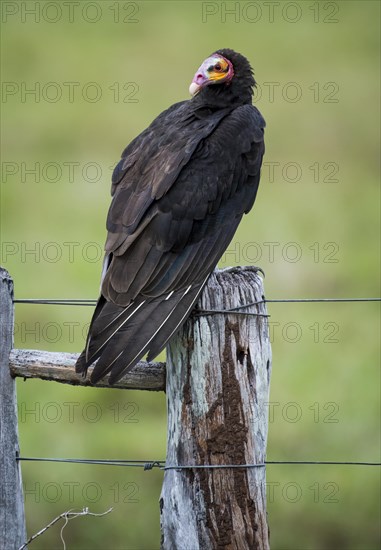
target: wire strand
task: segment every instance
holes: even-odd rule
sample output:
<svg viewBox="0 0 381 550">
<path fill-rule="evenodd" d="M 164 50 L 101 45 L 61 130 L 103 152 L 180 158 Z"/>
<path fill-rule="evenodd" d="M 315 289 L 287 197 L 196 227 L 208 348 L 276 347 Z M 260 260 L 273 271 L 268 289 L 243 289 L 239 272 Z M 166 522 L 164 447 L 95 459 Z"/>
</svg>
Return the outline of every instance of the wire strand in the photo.
<svg viewBox="0 0 381 550">
<path fill-rule="evenodd" d="M 234 313 L 239 315 L 256 316 L 269 317 L 269 315 L 265 314 L 250 312 L 241 312 L 240 310 L 253 306 L 269 303 L 342 303 L 365 302 L 381 302 L 381 297 L 367 297 L 365 298 L 313 298 L 291 299 L 264 299 L 259 301 L 253 302 L 225 310 L 196 310 L 194 314 L 195 316 L 219 314 L 227 314 Z M 74 299 L 14 299 L 12 303 L 19 304 L 57 305 L 74 306 L 87 306 L 94 307 L 98 300 Z"/>
<path fill-rule="evenodd" d="M 95 306 L 97 302 L 96 300 L 76 299 L 14 299 L 12 303 L 27 304 L 31 304 L 54 305 L 62 305 L 83 306 Z"/>
<path fill-rule="evenodd" d="M 189 465 L 166 465 L 165 461 L 160 460 L 148 461 L 141 460 L 95 459 L 59 458 L 35 457 L 16 457 L 17 461 L 55 462 L 116 466 L 133 467 L 141 467 L 145 470 L 150 470 L 156 467 L 163 470 L 202 469 L 219 469 L 252 468 L 266 467 L 266 465 L 332 465 L 367 466 L 381 466 L 381 462 L 363 461 L 271 461 L 266 461 L 262 463 L 254 464 L 220 464 L 212 465 L 208 464 L 204 465 L 197 464 Z"/>
<path fill-rule="evenodd" d="M 152 464 L 153 468 L 156 464 L 161 466 L 166 463 L 163 461 L 146 461 L 140 460 L 96 459 L 87 459 L 65 458 L 32 457 L 16 457 L 16 461 L 25 461 L 48 462 L 75 463 L 84 464 L 107 465 L 118 466 L 141 467 L 145 469 L 150 469 L 150 467 L 145 467 Z"/>
</svg>

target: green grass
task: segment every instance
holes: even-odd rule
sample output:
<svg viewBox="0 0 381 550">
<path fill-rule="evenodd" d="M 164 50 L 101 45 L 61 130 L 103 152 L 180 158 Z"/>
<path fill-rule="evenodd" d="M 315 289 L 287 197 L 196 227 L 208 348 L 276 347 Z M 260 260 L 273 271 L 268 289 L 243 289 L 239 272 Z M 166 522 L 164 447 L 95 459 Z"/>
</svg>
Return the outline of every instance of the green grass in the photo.
<svg viewBox="0 0 381 550">
<path fill-rule="evenodd" d="M 314 22 L 313 1 L 297 2 L 301 15 L 296 23 L 287 22 L 277 9 L 272 23 L 262 2 L 262 18 L 250 24 L 255 12 L 242 12 L 249 3 L 241 2 L 236 16 L 221 20 L 221 4 L 217 14 L 202 20 L 203 2 L 138 2 L 137 23 L 113 23 L 112 2 L 98 2 L 103 14 L 97 23 L 88 23 L 78 11 L 72 24 L 64 14 L 57 23 L 34 22 L 33 16 L 10 15 L 2 30 L 2 79 L 17 86 L 39 84 L 44 94 L 53 93 L 45 84 L 56 82 L 63 98 L 55 103 L 17 94 L 3 98 L 1 216 L 2 263 L 15 279 L 16 297 L 95 298 L 98 292 L 111 171 L 125 145 L 169 105 L 185 98 L 194 72 L 206 55 L 223 46 L 243 52 L 253 63 L 262 94 L 257 103 L 267 122 L 265 162 L 260 190 L 254 210 L 246 216 L 220 265 L 257 264 L 266 271 L 266 294 L 269 298 L 378 296 L 380 292 L 379 127 L 379 4 L 375 2 L 320 2 L 319 22 Z M 379 460 L 380 395 L 379 386 L 379 304 L 270 304 L 273 333 L 272 411 L 268 449 L 268 459 Z M 46 382 L 18 381 L 21 450 L 24 456 L 58 456 L 96 458 L 162 459 L 165 455 L 166 419 L 164 394 L 72 388 Z M 159 548 L 159 497 L 163 474 L 98 466 L 23 464 L 28 531 L 31 535 L 68 508 L 88 507 L 98 513 L 114 505 L 114 512 L 103 518 L 80 518 L 69 523 L 64 535 L 70 549 L 100 548 L 145 550 Z M 268 507 L 272 549 L 374 549 L 379 547 L 379 470 L 375 468 L 269 466 L 267 476 L 272 492 Z M 91 309 L 18 305 L 16 309 L 15 347 L 80 352 Z M 35 550 L 60 547 L 58 526 L 33 543 Z M 96 82 L 103 96 L 94 104 L 82 98 L 88 82 Z M 122 102 L 131 98 L 122 85 L 133 82 L 138 88 L 134 102 Z M 324 22 L 333 7 L 338 5 L 337 23 Z M 302 94 L 298 102 L 289 101 L 293 88 L 295 82 Z M 33 168 L 40 162 L 39 181 L 23 171 Z M 77 82 L 71 103 L 64 82 Z M 294 171 L 287 163 L 295 163 L 301 177 L 292 182 Z M 288 417 L 295 411 L 294 402 L 301 416 L 296 423 Z M 269 96 L 269 83 L 274 83 L 274 101 Z M 54 181 L 57 164 L 63 174 Z M 122 95 L 115 101 L 116 82 Z M 275 163 L 273 181 L 268 163 Z M 293 326 L 300 337 L 293 343 Z M 67 165 L 73 166 L 73 182 Z"/>
</svg>

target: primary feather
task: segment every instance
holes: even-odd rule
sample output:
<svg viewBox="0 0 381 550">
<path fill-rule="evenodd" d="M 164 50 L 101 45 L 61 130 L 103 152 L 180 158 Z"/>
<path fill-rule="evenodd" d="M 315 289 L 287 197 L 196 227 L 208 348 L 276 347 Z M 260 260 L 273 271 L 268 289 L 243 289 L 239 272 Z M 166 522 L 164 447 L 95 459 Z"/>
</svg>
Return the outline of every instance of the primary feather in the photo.
<svg viewBox="0 0 381 550">
<path fill-rule="evenodd" d="M 259 111 L 251 104 L 254 81 L 249 63 L 243 56 L 231 50 L 219 50 L 207 59 L 196 72 L 191 88 L 195 95 L 191 100 L 177 103 L 159 115 L 124 151 L 112 177 L 112 200 L 107 219 L 108 234 L 100 297 L 91 322 L 85 349 L 77 361 L 76 371 L 86 374 L 89 366 L 98 359 L 91 376 L 93 384 L 110 372 L 110 384 L 115 383 L 147 353 L 150 361 L 160 352 L 174 333 L 186 319 L 209 276 L 232 239 L 243 214 L 250 210 L 256 197 L 264 148 L 263 138 L 265 123 Z"/>
</svg>

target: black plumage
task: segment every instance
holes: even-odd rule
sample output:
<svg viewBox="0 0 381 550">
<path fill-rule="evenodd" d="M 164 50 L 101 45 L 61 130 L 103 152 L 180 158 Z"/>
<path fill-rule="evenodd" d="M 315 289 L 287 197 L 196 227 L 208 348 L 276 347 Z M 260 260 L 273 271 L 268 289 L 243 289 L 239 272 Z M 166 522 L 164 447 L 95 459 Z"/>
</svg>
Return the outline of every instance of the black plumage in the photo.
<svg viewBox="0 0 381 550">
<path fill-rule="evenodd" d="M 250 65 L 243 56 L 231 50 L 218 50 L 202 64 L 196 74 L 190 89 L 196 92 L 192 99 L 175 104 L 158 116 L 151 125 L 128 145 L 114 171 L 112 181 L 112 200 L 107 219 L 108 234 L 100 297 L 91 322 L 85 349 L 77 361 L 76 371 L 86 374 L 88 366 L 98 359 L 91 376 L 93 384 L 110 371 L 110 384 L 114 383 L 147 353 L 150 361 L 162 350 L 172 335 L 187 318 L 208 277 L 232 239 L 243 214 L 250 210 L 256 197 L 264 148 L 263 136 L 265 123 L 257 108 L 251 104 L 254 81 Z"/>
</svg>

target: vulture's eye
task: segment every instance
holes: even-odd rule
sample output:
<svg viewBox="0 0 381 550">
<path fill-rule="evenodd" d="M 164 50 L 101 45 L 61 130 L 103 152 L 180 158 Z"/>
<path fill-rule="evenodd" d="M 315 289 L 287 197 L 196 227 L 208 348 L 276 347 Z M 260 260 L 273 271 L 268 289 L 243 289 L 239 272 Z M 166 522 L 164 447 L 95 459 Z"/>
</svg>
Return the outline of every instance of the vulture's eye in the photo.
<svg viewBox="0 0 381 550">
<path fill-rule="evenodd" d="M 214 66 L 214 70 L 216 71 L 220 71 L 222 68 L 220 63 L 218 63 Z"/>
</svg>

